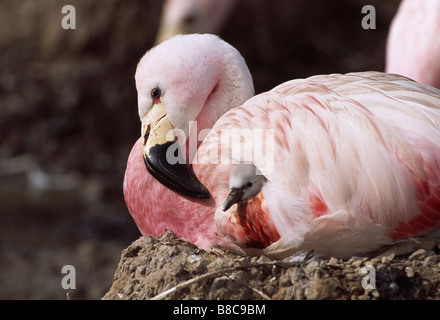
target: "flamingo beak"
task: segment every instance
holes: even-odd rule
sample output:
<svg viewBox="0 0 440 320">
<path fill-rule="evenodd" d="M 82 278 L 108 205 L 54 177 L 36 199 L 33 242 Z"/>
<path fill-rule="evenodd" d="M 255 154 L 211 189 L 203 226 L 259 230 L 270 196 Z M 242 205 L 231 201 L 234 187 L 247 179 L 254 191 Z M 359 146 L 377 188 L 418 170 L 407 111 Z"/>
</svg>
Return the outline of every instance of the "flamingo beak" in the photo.
<svg viewBox="0 0 440 320">
<path fill-rule="evenodd" d="M 142 119 L 142 127 L 141 132 L 143 140 L 142 145 L 142 151 L 145 164 L 149 173 L 166 187 L 180 194 L 185 196 L 205 199 L 210 198 L 209 192 L 198 179 L 191 167 L 185 161 L 183 157 L 178 143 L 173 132 L 174 127 L 169 118 L 165 106 L 161 103 L 157 103 L 152 108 Z"/>
<path fill-rule="evenodd" d="M 166 26 L 164 22 L 161 25 L 155 40 L 155 45 L 157 45 L 167 40 L 171 37 L 178 34 L 184 34 L 189 33 L 187 29 L 180 25 L 168 26 Z"/>
<path fill-rule="evenodd" d="M 232 187 L 230 192 L 227 198 L 224 203 L 223 207 L 223 211 L 227 211 L 231 206 L 237 203 L 242 200 L 244 193 L 244 189 L 242 188 L 236 188 Z"/>
</svg>

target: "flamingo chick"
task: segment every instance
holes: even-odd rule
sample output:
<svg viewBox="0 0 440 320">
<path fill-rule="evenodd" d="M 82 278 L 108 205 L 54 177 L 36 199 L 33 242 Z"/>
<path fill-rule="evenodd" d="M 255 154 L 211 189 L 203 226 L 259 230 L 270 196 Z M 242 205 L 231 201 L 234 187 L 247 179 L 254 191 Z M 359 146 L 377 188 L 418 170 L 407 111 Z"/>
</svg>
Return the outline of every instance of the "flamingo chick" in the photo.
<svg viewBox="0 0 440 320">
<path fill-rule="evenodd" d="M 160 235 L 167 229 L 203 248 L 226 247 L 236 251 L 282 258 L 301 250 L 314 250 L 319 255 L 344 257 L 363 254 L 399 239 L 431 233 L 440 227 L 440 91 L 400 76 L 376 72 L 324 75 L 286 82 L 268 92 L 253 97 L 252 79 L 241 55 L 227 43 L 212 35 L 187 35 L 174 37 L 151 50 L 140 61 L 136 75 L 142 131 L 129 156 L 124 183 L 124 194 L 128 208 L 142 234 Z M 199 147 L 196 154 L 188 152 L 192 143 Z"/>
<path fill-rule="evenodd" d="M 402 0 L 397 13 L 392 22 L 387 42 L 386 63 L 386 72 L 400 74 L 411 78 L 416 81 L 430 85 L 440 89 L 440 1 L 436 0 Z"/>
</svg>

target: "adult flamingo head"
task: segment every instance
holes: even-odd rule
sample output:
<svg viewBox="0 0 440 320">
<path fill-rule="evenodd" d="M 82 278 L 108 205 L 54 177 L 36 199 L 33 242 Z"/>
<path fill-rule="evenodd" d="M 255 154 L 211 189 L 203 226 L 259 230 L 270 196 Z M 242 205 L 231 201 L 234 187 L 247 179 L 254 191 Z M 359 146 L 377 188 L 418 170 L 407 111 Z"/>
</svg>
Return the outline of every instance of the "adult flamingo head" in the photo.
<svg viewBox="0 0 440 320">
<path fill-rule="evenodd" d="M 224 0 L 220 1 L 216 0 L 167 0 L 164 1 L 159 28 L 156 39 L 157 44 L 162 42 L 174 35 L 180 34 L 201 33 L 213 33 L 218 34 L 226 23 L 234 8 L 240 2 L 236 0 Z"/>
<path fill-rule="evenodd" d="M 135 77 L 138 94 L 138 106 L 142 127 L 141 131 L 143 156 L 148 170 L 153 177 L 170 189 L 186 196 L 201 198 L 209 198 L 209 193 L 196 177 L 188 163 L 192 161 L 197 148 L 206 133 L 205 129 L 210 129 L 219 117 L 232 108 L 240 105 L 254 95 L 254 90 L 251 74 L 243 58 L 237 50 L 216 36 L 208 34 L 193 34 L 191 35 L 178 35 L 164 42 L 147 52 L 138 65 Z"/>
</svg>

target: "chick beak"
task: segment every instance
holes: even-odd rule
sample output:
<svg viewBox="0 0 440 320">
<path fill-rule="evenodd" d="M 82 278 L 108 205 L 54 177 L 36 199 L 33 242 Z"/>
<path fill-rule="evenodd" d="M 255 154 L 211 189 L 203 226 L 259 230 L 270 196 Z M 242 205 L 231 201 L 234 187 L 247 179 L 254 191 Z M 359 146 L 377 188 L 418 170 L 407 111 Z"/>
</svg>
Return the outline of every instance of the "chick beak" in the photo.
<svg viewBox="0 0 440 320">
<path fill-rule="evenodd" d="M 157 103 L 152 108 L 142 119 L 142 127 L 141 131 L 142 137 L 142 151 L 145 164 L 149 173 L 157 180 L 170 189 L 180 194 L 185 196 L 206 199 L 210 197 L 209 192 L 197 178 L 191 166 L 187 165 L 182 155 L 180 148 L 173 132 L 174 127 L 169 118 L 165 106 L 161 103 Z M 175 152 L 177 150 L 177 157 Z"/>
<path fill-rule="evenodd" d="M 241 201 L 243 197 L 244 193 L 244 189 L 242 188 L 236 188 L 232 187 L 230 192 L 227 198 L 224 203 L 223 207 L 223 211 L 227 211 L 231 206 Z"/>
</svg>

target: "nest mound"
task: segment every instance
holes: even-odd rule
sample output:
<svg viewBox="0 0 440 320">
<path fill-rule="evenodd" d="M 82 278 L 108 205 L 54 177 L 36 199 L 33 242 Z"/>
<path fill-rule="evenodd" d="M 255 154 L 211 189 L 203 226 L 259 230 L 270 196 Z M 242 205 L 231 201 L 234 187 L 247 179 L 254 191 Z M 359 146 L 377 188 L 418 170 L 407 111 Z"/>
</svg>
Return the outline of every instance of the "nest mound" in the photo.
<svg viewBox="0 0 440 320">
<path fill-rule="evenodd" d="M 111 288 L 102 299 L 238 299 L 412 299 L 440 299 L 440 245 L 438 241 L 421 238 L 414 238 L 382 249 L 367 257 L 354 257 L 345 260 L 336 258 L 320 259 L 309 253 L 280 261 L 271 260 L 265 257 L 254 257 L 244 256 L 225 251 L 204 251 L 190 243 L 176 237 L 169 231 L 159 238 L 143 236 L 124 249 Z"/>
</svg>

